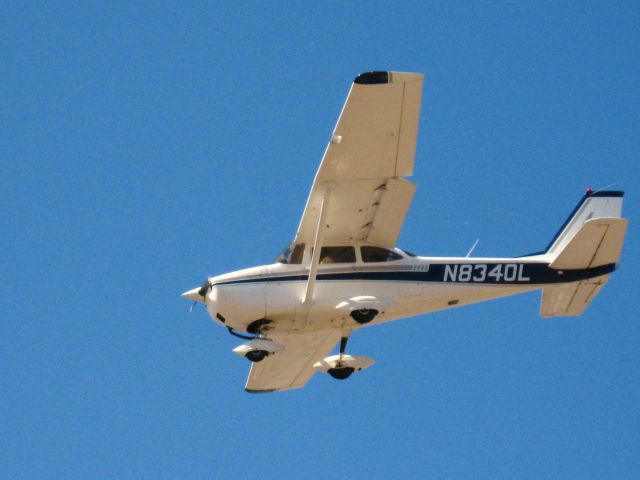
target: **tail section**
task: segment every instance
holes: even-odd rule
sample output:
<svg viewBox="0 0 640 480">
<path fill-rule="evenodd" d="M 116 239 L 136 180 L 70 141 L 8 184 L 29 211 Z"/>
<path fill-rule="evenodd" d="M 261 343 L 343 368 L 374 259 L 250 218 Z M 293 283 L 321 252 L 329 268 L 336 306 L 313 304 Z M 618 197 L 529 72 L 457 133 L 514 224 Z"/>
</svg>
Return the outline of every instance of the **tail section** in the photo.
<svg viewBox="0 0 640 480">
<path fill-rule="evenodd" d="M 583 313 L 602 287 L 606 284 L 609 279 L 608 275 L 578 282 L 566 283 L 543 288 L 541 305 L 540 310 L 540 316 L 547 318 L 558 316 L 579 316 Z"/>
<path fill-rule="evenodd" d="M 590 268 L 610 264 L 617 264 L 620 258 L 628 221 L 622 218 L 614 218 L 605 217 L 601 218 L 593 218 L 583 223 L 572 236 L 555 255 L 549 268 L 560 269 L 579 269 Z"/>
<path fill-rule="evenodd" d="M 550 244 L 545 254 L 550 258 L 550 268 L 557 270 L 574 270 L 589 269 L 606 265 L 614 265 L 619 262 L 628 220 L 621 218 L 623 192 L 593 192 L 589 191 L 582 200 Z M 608 274 L 576 282 L 562 283 L 544 288 L 540 314 L 544 317 L 581 315 L 609 278 Z"/>
<path fill-rule="evenodd" d="M 615 191 L 606 191 L 596 192 L 588 191 L 556 235 L 547 248 L 546 253 L 550 255 L 555 255 L 559 254 L 582 226 L 586 222 L 592 219 L 603 218 L 620 218 L 622 209 L 623 192 Z"/>
</svg>

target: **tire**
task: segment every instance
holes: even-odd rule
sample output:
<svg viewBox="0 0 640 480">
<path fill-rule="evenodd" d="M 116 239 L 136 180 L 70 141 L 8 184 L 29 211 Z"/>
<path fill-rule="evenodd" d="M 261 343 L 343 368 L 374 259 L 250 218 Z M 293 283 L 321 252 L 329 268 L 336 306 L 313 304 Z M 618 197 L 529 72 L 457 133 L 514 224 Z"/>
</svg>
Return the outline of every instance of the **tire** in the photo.
<svg viewBox="0 0 640 480">
<path fill-rule="evenodd" d="M 259 362 L 263 360 L 268 356 L 268 352 L 264 350 L 251 350 L 245 354 L 245 357 L 249 360 L 254 363 Z"/>
<path fill-rule="evenodd" d="M 364 324 L 368 323 L 374 319 L 378 314 L 378 310 L 372 309 L 362 309 L 358 310 L 351 311 L 351 316 L 354 320 L 360 324 Z"/>
<path fill-rule="evenodd" d="M 348 378 L 356 370 L 351 367 L 338 367 L 336 368 L 331 368 L 326 372 L 335 379 L 340 380 L 344 380 Z"/>
</svg>

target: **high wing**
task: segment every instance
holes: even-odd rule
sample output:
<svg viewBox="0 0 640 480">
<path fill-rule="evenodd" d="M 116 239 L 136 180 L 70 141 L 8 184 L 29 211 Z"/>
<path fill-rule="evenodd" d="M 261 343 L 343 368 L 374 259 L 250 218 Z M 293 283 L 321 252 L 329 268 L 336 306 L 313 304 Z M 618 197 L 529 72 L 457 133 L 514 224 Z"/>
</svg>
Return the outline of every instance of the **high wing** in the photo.
<svg viewBox="0 0 640 480">
<path fill-rule="evenodd" d="M 322 244 L 352 244 L 358 240 L 382 246 L 394 247 L 415 191 L 415 186 L 402 177 L 412 175 L 416 144 L 423 78 L 423 74 L 388 72 L 368 72 L 355 79 L 316 176 L 294 242 L 314 244 L 318 239 L 319 224 L 322 219 Z M 315 372 L 313 365 L 328 355 L 342 335 L 341 329 L 310 333 L 270 333 L 271 340 L 284 346 L 284 349 L 252 365 L 245 388 L 248 392 L 265 392 L 303 387 Z M 312 262 L 305 302 L 312 297 L 316 263 Z"/>
<path fill-rule="evenodd" d="M 423 74 L 390 72 L 368 72 L 355 79 L 316 176 L 295 239 L 296 243 L 313 243 L 325 192 L 329 190 L 330 200 L 326 211 L 324 243 L 337 245 L 364 241 L 381 246 L 394 247 L 416 187 L 402 177 L 412 175 L 414 162 L 423 78 Z"/>
<path fill-rule="evenodd" d="M 341 330 L 337 330 L 300 334 L 290 333 L 284 334 L 270 333 L 270 339 L 284 346 L 283 350 L 257 363 L 253 363 L 249 374 L 245 388 L 247 392 L 258 393 L 291 389 L 303 387 L 315 372 L 313 365 L 328 355 L 341 337 Z"/>
</svg>

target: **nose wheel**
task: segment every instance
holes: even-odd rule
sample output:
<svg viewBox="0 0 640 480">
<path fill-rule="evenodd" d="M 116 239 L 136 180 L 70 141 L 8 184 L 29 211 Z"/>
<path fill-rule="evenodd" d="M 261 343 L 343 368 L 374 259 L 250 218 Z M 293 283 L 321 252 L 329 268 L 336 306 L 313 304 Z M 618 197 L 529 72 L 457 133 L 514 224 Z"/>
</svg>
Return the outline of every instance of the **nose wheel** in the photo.
<svg viewBox="0 0 640 480">
<path fill-rule="evenodd" d="M 263 360 L 268 356 L 269 352 L 268 352 L 264 350 L 251 350 L 251 351 L 246 352 L 245 357 L 253 363 L 259 362 Z"/>
<path fill-rule="evenodd" d="M 231 326 L 227 326 L 229 333 L 234 336 L 249 341 L 233 349 L 234 353 L 247 359 L 253 363 L 261 362 L 269 356 L 283 350 L 284 346 L 276 343 L 265 336 L 264 331 L 268 330 L 268 325 L 274 322 L 267 319 L 261 319 L 253 322 L 247 327 L 247 331 L 253 335 L 245 335 L 235 332 Z"/>
</svg>

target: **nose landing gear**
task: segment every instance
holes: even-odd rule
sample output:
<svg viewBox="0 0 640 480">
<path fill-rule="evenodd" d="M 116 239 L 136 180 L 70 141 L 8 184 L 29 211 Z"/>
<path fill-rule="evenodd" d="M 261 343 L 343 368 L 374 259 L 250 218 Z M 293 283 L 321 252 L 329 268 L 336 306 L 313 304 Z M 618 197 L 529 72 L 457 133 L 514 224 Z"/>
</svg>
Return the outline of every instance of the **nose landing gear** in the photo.
<svg viewBox="0 0 640 480">
<path fill-rule="evenodd" d="M 229 333 L 232 335 L 249 341 L 235 348 L 233 352 L 241 356 L 246 358 L 253 363 L 261 362 L 267 357 L 276 353 L 284 348 L 284 346 L 276 343 L 266 337 L 264 331 L 268 330 L 267 326 L 273 322 L 267 319 L 261 319 L 253 322 L 247 327 L 247 331 L 254 336 L 240 334 L 234 331 L 232 327 L 227 326 Z"/>
<path fill-rule="evenodd" d="M 269 353 L 265 350 L 249 350 L 245 355 L 245 357 L 253 363 L 262 361 L 263 360 L 267 357 Z"/>
</svg>

